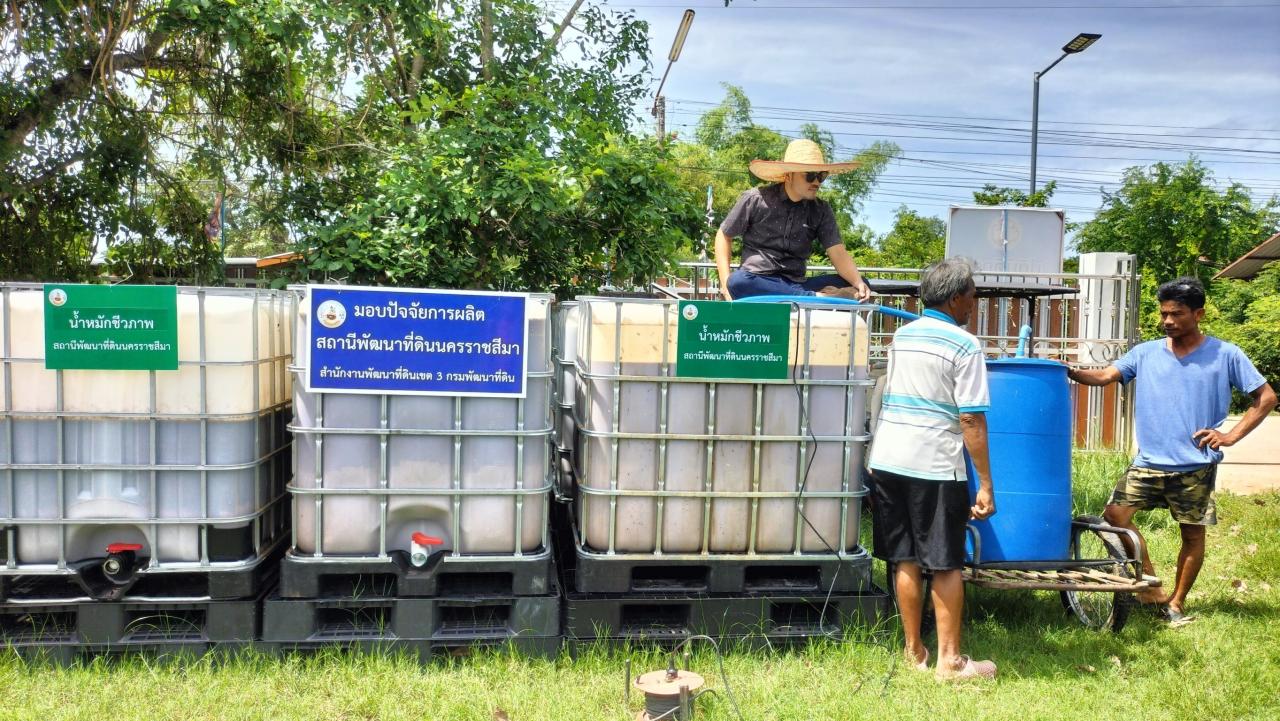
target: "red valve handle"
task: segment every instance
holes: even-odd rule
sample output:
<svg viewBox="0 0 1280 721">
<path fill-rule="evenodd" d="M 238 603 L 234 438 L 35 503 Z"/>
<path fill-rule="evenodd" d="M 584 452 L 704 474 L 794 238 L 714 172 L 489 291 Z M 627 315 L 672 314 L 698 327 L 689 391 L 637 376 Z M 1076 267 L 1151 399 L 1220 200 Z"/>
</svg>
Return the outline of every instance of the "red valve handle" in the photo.
<svg viewBox="0 0 1280 721">
<path fill-rule="evenodd" d="M 108 554 L 116 554 L 124 552 L 136 552 L 143 549 L 143 545 L 134 543 L 113 543 L 108 546 L 106 550 Z"/>
<path fill-rule="evenodd" d="M 412 535 L 413 542 L 422 546 L 443 545 L 443 540 L 433 536 L 428 536 L 420 532 L 414 532 Z"/>
</svg>

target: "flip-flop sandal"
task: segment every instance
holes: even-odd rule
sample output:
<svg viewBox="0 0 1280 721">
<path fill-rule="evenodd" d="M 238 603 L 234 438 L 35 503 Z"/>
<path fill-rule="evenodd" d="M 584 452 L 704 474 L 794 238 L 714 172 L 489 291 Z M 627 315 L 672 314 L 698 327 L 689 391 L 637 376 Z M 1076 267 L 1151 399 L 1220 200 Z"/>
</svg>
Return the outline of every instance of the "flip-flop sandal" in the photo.
<svg viewBox="0 0 1280 721">
<path fill-rule="evenodd" d="M 1191 614 L 1187 614 L 1173 609 L 1166 606 L 1164 610 L 1163 618 L 1167 621 L 1170 628 L 1178 628 L 1184 626 L 1193 622 L 1196 617 Z"/>
<path fill-rule="evenodd" d="M 967 656 L 962 656 L 964 663 L 960 668 L 949 672 L 934 674 L 938 681 L 951 682 L 973 680 L 990 680 L 995 678 L 997 670 L 995 663 L 989 660 L 975 661 Z"/>
<path fill-rule="evenodd" d="M 917 662 L 912 662 L 908 657 L 907 662 L 915 671 L 930 671 L 928 663 L 930 659 L 930 655 L 928 649 L 925 649 L 924 660 Z"/>
<path fill-rule="evenodd" d="M 1167 617 L 1167 604 L 1158 602 L 1139 602 L 1135 605 L 1140 609 L 1146 611 L 1159 618 L 1164 619 Z"/>
</svg>

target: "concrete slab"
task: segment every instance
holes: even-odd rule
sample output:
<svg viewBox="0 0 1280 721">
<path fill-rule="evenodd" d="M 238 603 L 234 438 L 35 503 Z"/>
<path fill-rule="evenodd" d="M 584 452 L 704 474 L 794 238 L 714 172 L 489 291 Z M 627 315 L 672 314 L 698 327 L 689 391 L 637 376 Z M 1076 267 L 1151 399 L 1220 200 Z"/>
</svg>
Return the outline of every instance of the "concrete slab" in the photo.
<svg viewBox="0 0 1280 721">
<path fill-rule="evenodd" d="M 1280 415 L 1272 413 L 1238 444 L 1225 450 L 1225 457 L 1218 470 L 1217 489 L 1239 494 L 1248 494 L 1280 490 Z M 1230 430 L 1239 420 L 1240 416 L 1233 416 L 1223 424 L 1222 431 Z"/>
</svg>

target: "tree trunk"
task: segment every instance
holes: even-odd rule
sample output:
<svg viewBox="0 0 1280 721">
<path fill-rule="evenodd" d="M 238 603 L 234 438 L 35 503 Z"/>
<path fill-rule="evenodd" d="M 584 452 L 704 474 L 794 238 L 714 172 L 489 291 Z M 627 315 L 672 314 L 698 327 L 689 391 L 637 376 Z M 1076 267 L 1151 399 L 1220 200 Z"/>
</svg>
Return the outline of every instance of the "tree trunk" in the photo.
<svg viewBox="0 0 1280 721">
<path fill-rule="evenodd" d="M 480 0 L 481 14 L 481 31 L 482 35 L 481 46 L 481 58 L 483 79 L 487 82 L 492 80 L 492 64 L 494 60 L 493 23 L 491 0 Z"/>
</svg>

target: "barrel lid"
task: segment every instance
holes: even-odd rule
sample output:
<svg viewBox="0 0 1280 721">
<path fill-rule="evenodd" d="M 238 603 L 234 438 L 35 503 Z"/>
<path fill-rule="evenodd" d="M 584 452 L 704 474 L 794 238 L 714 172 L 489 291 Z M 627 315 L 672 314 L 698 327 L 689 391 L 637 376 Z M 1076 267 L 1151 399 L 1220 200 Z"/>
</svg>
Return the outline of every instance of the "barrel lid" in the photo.
<svg viewBox="0 0 1280 721">
<path fill-rule="evenodd" d="M 1058 361 L 1040 358 L 1020 357 L 1002 357 L 995 359 L 989 359 L 985 362 L 989 365 L 1010 365 L 1041 366 L 1061 368 L 1065 371 L 1068 366 Z"/>
</svg>

